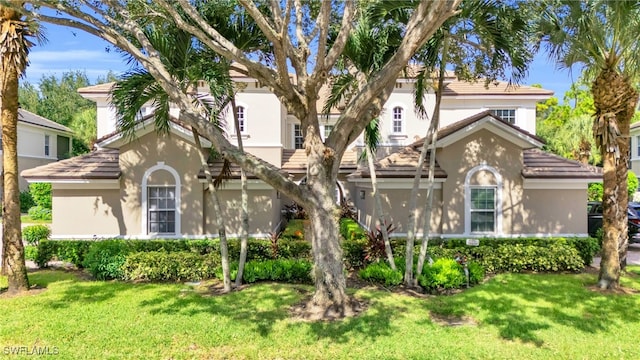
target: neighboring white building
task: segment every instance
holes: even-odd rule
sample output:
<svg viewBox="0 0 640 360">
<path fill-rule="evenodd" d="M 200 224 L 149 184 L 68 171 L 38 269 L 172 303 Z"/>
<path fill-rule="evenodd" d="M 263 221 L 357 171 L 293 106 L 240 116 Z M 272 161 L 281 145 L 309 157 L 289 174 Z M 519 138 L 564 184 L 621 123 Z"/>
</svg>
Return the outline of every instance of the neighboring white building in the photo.
<svg viewBox="0 0 640 360">
<path fill-rule="evenodd" d="M 17 132 L 18 144 L 18 160 L 19 172 L 70 157 L 71 153 L 72 130 L 62 125 L 32 113 L 23 109 L 19 109 L 18 116 Z M 19 177 L 19 183 L 21 192 L 28 189 L 28 183 L 23 177 Z M 2 164 L 0 160 L 0 172 L 2 169 Z M 2 149 L 0 141 L 0 155 Z"/>
</svg>

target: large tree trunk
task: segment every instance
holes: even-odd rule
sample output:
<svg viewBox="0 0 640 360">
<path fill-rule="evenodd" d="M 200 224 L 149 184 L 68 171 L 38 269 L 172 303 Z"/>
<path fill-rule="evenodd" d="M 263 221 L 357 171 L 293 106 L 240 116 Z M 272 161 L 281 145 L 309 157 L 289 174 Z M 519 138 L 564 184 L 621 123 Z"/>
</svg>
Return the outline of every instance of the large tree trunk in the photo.
<svg viewBox="0 0 640 360">
<path fill-rule="evenodd" d="M 18 79 L 21 69 L 16 68 L 15 60 L 11 59 L 12 54 L 6 49 L 2 57 L 2 68 L 0 73 L 2 77 L 0 81 L 3 159 L 3 169 L 4 173 L 3 180 L 3 246 L 5 251 L 6 269 L 8 280 L 8 291 L 14 293 L 29 290 L 29 284 L 25 261 L 21 230 L 18 169 L 17 146 L 18 96 Z M 3 31 L 7 31 L 5 27 L 8 20 L 15 21 L 20 19 L 19 13 L 5 8 L 0 8 L 0 19 L 3 25 Z"/>
<path fill-rule="evenodd" d="M 354 303 L 346 292 L 346 283 L 338 222 L 340 211 L 335 201 L 335 185 L 337 177 L 337 166 L 334 167 L 334 162 L 339 161 L 322 142 L 319 133 L 315 130 L 316 134 L 306 136 L 305 145 L 308 155 L 307 185 L 312 195 L 302 203 L 309 216 L 311 223 L 309 236 L 311 241 L 314 262 L 313 275 L 316 289 L 313 297 L 307 307 L 307 314 L 310 318 L 341 317 L 353 315 Z M 315 112 L 309 116 L 316 116 Z"/>
<path fill-rule="evenodd" d="M 211 200 L 214 208 L 216 223 L 220 240 L 221 263 L 223 274 L 223 287 L 225 292 L 231 291 L 231 282 L 228 249 L 228 244 L 226 234 L 219 198 L 214 184 L 213 177 L 210 171 L 207 161 L 208 157 L 200 142 L 200 134 L 192 127 L 192 133 L 196 146 L 199 150 L 199 154 L 207 182 Z"/>
<path fill-rule="evenodd" d="M 372 194 L 374 201 L 381 233 L 383 237 L 384 245 L 388 263 L 393 270 L 396 270 L 396 267 L 390 242 L 387 228 L 386 217 L 382 205 L 381 197 L 378 188 L 377 180 L 374 161 L 374 155 L 367 143 L 365 146 L 365 152 L 371 178 Z M 375 220 L 373 224 L 375 229 Z"/>
<path fill-rule="evenodd" d="M 626 254 L 628 242 L 628 222 L 627 207 L 628 203 L 627 178 L 629 151 L 629 135 L 630 121 L 637 103 L 638 94 L 625 78 L 614 69 L 605 69 L 597 77 L 592 86 L 592 90 L 596 112 L 596 119 L 594 125 L 594 135 L 603 155 L 604 168 L 603 185 L 603 241 L 602 258 L 598 286 L 604 289 L 612 289 L 619 286 L 619 281 L 621 265 L 626 263 Z"/>
</svg>

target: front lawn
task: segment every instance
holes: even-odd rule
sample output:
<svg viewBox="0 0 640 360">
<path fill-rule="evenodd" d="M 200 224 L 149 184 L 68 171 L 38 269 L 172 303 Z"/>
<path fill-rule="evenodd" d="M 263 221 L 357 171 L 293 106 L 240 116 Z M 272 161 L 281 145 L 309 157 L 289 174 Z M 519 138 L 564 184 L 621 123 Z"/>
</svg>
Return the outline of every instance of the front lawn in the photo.
<svg viewBox="0 0 640 360">
<path fill-rule="evenodd" d="M 14 299 L 0 295 L 0 353 L 22 346 L 55 349 L 63 359 L 95 358 L 172 359 L 242 358 L 325 359 L 421 359 L 490 358 L 535 359 L 564 358 L 571 359 L 640 358 L 640 346 L 636 339 L 640 331 L 640 294 L 606 294 L 592 291 L 586 288 L 596 282 L 593 274 L 563 275 L 503 274 L 457 295 L 419 298 L 373 289 L 354 290 L 356 297 L 370 301 L 369 309 L 359 317 L 336 322 L 305 323 L 291 319 L 288 309 L 312 291 L 310 286 L 261 283 L 225 296 L 209 296 L 204 291 L 180 284 L 137 284 L 80 280 L 74 274 L 58 271 L 39 271 L 30 274 L 31 282 L 47 289 Z M 626 287 L 640 289 L 640 275 L 632 274 L 622 279 Z M 0 278 L 0 287 L 6 286 L 6 281 Z M 631 267 L 633 271 L 640 273 L 640 267 Z"/>
</svg>

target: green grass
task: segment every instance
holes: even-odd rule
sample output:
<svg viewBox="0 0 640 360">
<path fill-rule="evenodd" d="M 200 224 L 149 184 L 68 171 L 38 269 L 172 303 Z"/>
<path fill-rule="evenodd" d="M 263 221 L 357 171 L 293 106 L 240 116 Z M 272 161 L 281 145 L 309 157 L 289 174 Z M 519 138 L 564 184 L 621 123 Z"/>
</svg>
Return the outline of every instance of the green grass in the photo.
<svg viewBox="0 0 640 360">
<path fill-rule="evenodd" d="M 14 298 L 0 298 L 0 355 L 6 346 L 55 347 L 63 359 L 169 359 L 245 358 L 320 359 L 630 359 L 640 358 L 640 347 L 636 339 L 640 331 L 640 295 L 606 295 L 588 290 L 588 286 L 595 283 L 595 276 L 590 274 L 564 275 L 505 274 L 497 276 L 484 284 L 453 296 L 417 298 L 377 290 L 356 290 L 355 295 L 370 302 L 370 308 L 359 317 L 342 321 L 309 323 L 292 320 L 287 309 L 313 290 L 309 286 L 258 283 L 242 291 L 223 296 L 205 296 L 182 284 L 138 284 L 84 281 L 67 272 L 41 271 L 30 274 L 31 282 L 48 288 L 43 292 Z M 474 319 L 475 325 L 445 326 L 433 322 L 430 313 L 446 317 L 465 317 Z M 631 275 L 622 279 L 625 286 L 640 289 L 640 275 Z M 632 271 L 640 274 L 640 268 L 634 267 Z M 7 284 L 0 278 L 0 287 Z"/>
<path fill-rule="evenodd" d="M 33 219 L 28 215 L 21 215 L 21 223 L 24 224 L 51 224 L 52 222 L 52 220 L 37 220 Z"/>
</svg>

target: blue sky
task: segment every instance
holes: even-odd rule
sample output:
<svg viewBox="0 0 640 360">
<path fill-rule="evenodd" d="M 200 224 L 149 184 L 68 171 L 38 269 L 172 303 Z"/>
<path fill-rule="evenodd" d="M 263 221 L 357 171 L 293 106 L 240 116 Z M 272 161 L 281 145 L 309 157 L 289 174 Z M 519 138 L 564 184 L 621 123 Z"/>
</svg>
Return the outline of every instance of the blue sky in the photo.
<svg viewBox="0 0 640 360">
<path fill-rule="evenodd" d="M 54 75 L 59 76 L 64 72 L 71 70 L 84 70 L 89 78 L 93 83 L 98 77 L 104 77 L 110 69 L 117 74 L 126 71 L 128 67 L 123 56 L 115 51 L 109 44 L 98 38 L 77 30 L 47 24 L 44 29 L 48 42 L 42 45 L 36 45 L 32 50 L 30 56 L 30 64 L 26 73 L 26 80 L 33 84 L 37 84 L 43 75 Z M 543 54 L 539 54 L 532 63 L 529 71 L 529 75 L 522 83 L 527 85 L 540 84 L 546 89 L 553 90 L 556 96 L 561 100 L 564 93 L 570 87 L 572 80 L 569 71 L 555 69 L 555 65 L 549 62 Z M 573 72 L 574 81 L 580 74 Z"/>
</svg>

